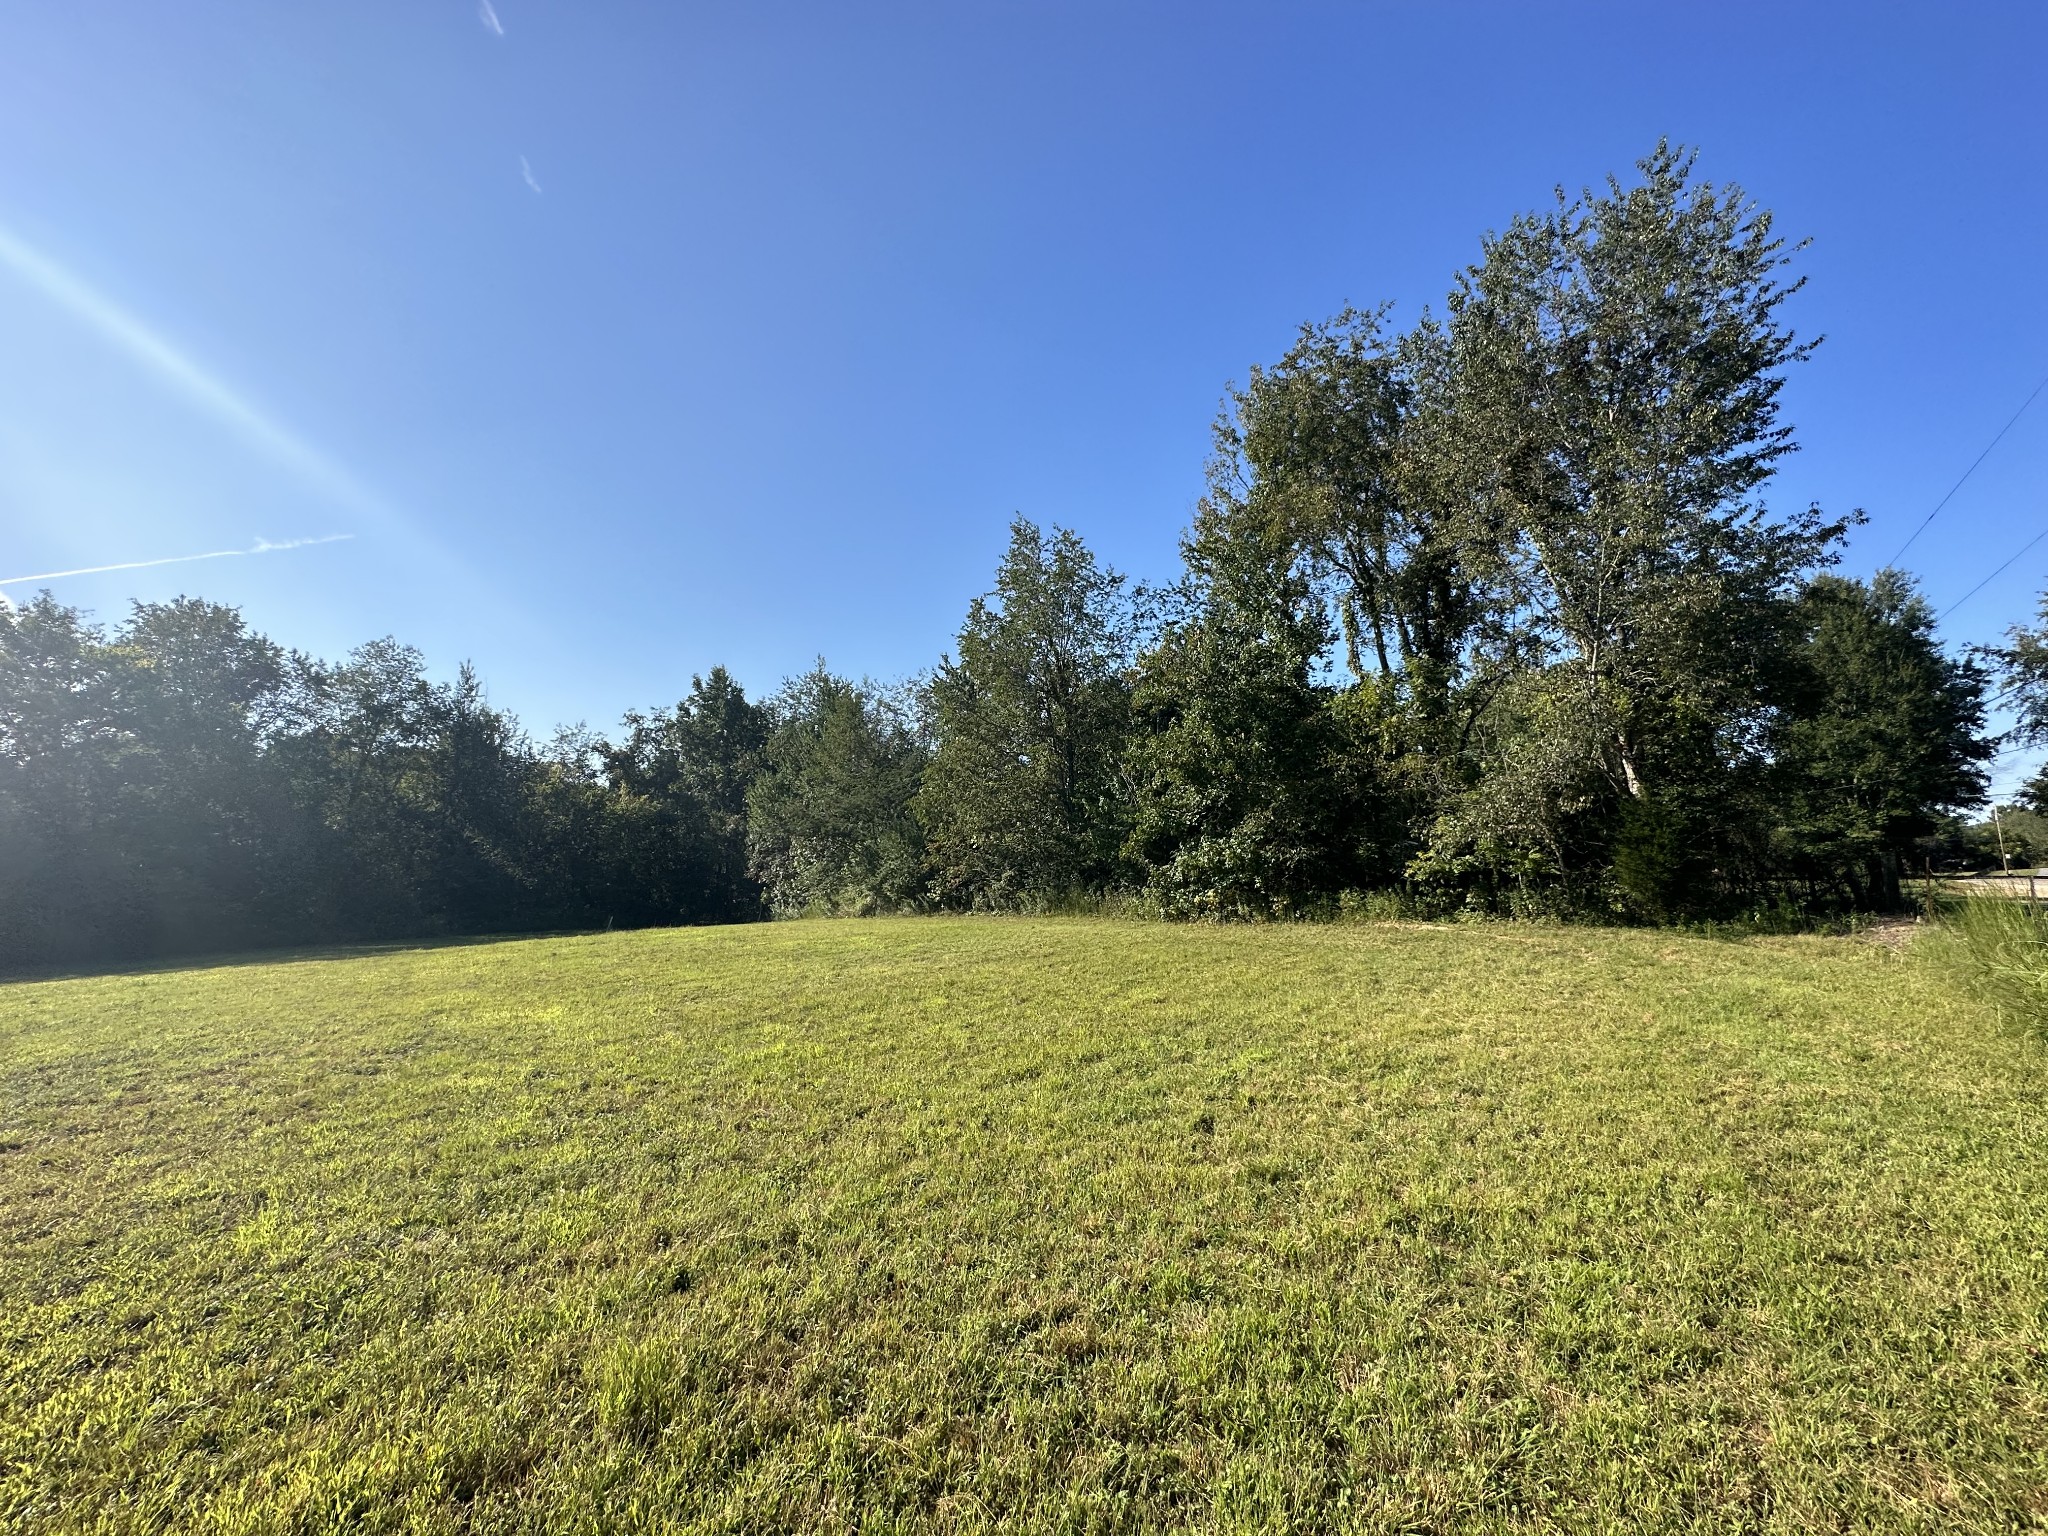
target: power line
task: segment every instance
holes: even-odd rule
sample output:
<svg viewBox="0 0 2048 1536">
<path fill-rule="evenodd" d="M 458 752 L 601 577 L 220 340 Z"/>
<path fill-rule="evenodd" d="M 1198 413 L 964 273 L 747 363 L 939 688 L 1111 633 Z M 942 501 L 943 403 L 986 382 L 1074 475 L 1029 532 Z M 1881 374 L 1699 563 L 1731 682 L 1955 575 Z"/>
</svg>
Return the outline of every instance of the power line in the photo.
<svg viewBox="0 0 2048 1536">
<path fill-rule="evenodd" d="M 2044 377 L 2004 426 L 1887 563 L 1893 567 L 1975 471 L 2048 385 L 2048 377 Z"/>
<path fill-rule="evenodd" d="M 1940 617 L 1945 620 L 2029 551 L 2048 537 L 2048 529 L 2043 529 L 1975 586 L 1941 613 Z"/>
</svg>

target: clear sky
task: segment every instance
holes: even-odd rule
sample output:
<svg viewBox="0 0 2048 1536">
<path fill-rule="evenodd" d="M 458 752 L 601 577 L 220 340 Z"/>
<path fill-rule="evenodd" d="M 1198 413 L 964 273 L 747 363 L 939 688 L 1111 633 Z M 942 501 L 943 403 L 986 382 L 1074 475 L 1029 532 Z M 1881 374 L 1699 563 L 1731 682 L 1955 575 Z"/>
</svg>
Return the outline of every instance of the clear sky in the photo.
<svg viewBox="0 0 2048 1536">
<path fill-rule="evenodd" d="M 1846 563 L 1857 574 L 1884 564 L 2048 372 L 2048 6 L 1140 4 L 619 3 L 603 0 L 362 0 L 316 7 L 263 0 L 0 0 L 0 578 L 329 537 L 323 544 L 51 581 L 59 597 L 117 619 L 130 601 L 190 592 L 234 603 L 279 641 L 330 656 L 386 632 L 421 646 L 444 675 L 465 657 L 533 729 L 676 699 L 693 673 L 723 661 L 758 693 L 822 652 L 837 669 L 892 678 L 931 664 L 990 575 L 1012 513 L 1072 526 L 1122 570 L 1170 577 L 1224 385 L 1283 350 L 1300 321 L 1389 299 L 1410 319 L 1514 212 L 1628 166 L 1664 134 L 1698 146 L 1705 175 L 1742 183 L 1810 247 L 1796 323 L 1829 339 L 1787 391 L 1803 445 L 1771 499 L 1870 512 Z M 2048 394 L 1977 468 L 1906 559 L 1944 609 L 2048 524 Z M 2026 614 L 2048 574 L 2047 539 L 1948 619 L 1952 639 L 1987 639 Z"/>
</svg>

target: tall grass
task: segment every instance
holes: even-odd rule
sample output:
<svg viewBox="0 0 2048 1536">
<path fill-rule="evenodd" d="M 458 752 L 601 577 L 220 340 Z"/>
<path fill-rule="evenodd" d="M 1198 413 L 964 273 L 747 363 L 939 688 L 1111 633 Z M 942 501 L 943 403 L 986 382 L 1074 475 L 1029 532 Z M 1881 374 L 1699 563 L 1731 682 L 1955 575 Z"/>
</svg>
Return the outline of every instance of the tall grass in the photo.
<svg viewBox="0 0 2048 1536">
<path fill-rule="evenodd" d="M 2004 1021 L 2036 1036 L 2048 1036 L 2048 914 L 2029 901 L 1972 895 L 1954 907 L 1943 921 L 1930 948 L 1935 959 L 1959 983 L 1994 1006 Z"/>
</svg>

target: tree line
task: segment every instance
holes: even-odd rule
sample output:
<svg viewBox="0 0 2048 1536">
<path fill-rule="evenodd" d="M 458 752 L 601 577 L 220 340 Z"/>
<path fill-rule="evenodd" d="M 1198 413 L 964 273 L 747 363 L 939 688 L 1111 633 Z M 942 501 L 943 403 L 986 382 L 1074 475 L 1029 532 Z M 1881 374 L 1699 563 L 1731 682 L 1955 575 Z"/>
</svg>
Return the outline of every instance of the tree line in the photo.
<svg viewBox="0 0 2048 1536">
<path fill-rule="evenodd" d="M 1813 350 L 1784 321 L 1793 253 L 1739 188 L 1701 182 L 1687 153 L 1660 146 L 1632 182 L 1565 197 L 1488 237 L 1441 307 L 1399 332 L 1385 310 L 1339 312 L 1228 393 L 1177 579 L 1143 589 L 1103 566 L 1074 532 L 1017 520 L 990 592 L 971 603 L 953 650 L 922 678 L 887 687 L 816 668 L 757 701 L 716 668 L 673 708 L 628 716 L 613 738 L 573 730 L 536 743 L 464 672 L 437 685 L 417 652 L 385 639 L 333 665 L 280 649 L 227 608 L 193 599 L 139 606 L 111 632 L 45 595 L 0 619 L 0 959 L 16 966 L 266 945 L 886 911 L 1041 908 L 1116 898 L 1179 917 L 1262 918 L 1364 908 L 1667 921 L 1757 912 L 1882 909 L 1986 788 L 1988 689 L 2002 677 L 2034 738 L 2048 738 L 2048 622 L 1997 652 L 1950 655 L 1909 576 L 1888 569 L 1866 583 L 1833 573 L 1851 517 L 1771 510 L 1761 495 L 1795 440 L 1779 409 L 1786 372 Z"/>
</svg>

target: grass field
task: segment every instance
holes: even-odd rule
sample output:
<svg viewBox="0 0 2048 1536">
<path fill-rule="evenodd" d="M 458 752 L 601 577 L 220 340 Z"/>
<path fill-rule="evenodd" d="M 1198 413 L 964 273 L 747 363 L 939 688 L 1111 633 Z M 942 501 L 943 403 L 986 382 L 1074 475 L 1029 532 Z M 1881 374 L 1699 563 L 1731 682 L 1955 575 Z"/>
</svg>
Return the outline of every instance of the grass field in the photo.
<svg viewBox="0 0 2048 1536">
<path fill-rule="evenodd" d="M 2048 1527 L 2048 1049 L 2000 1029 L 1914 957 L 1845 939 L 1747 940 L 1515 927 L 1180 927 L 1085 920 L 932 920 L 796 924 L 498 943 L 0 985 L 0 1530 L 1471 1530 L 2009 1530 Z"/>
</svg>

